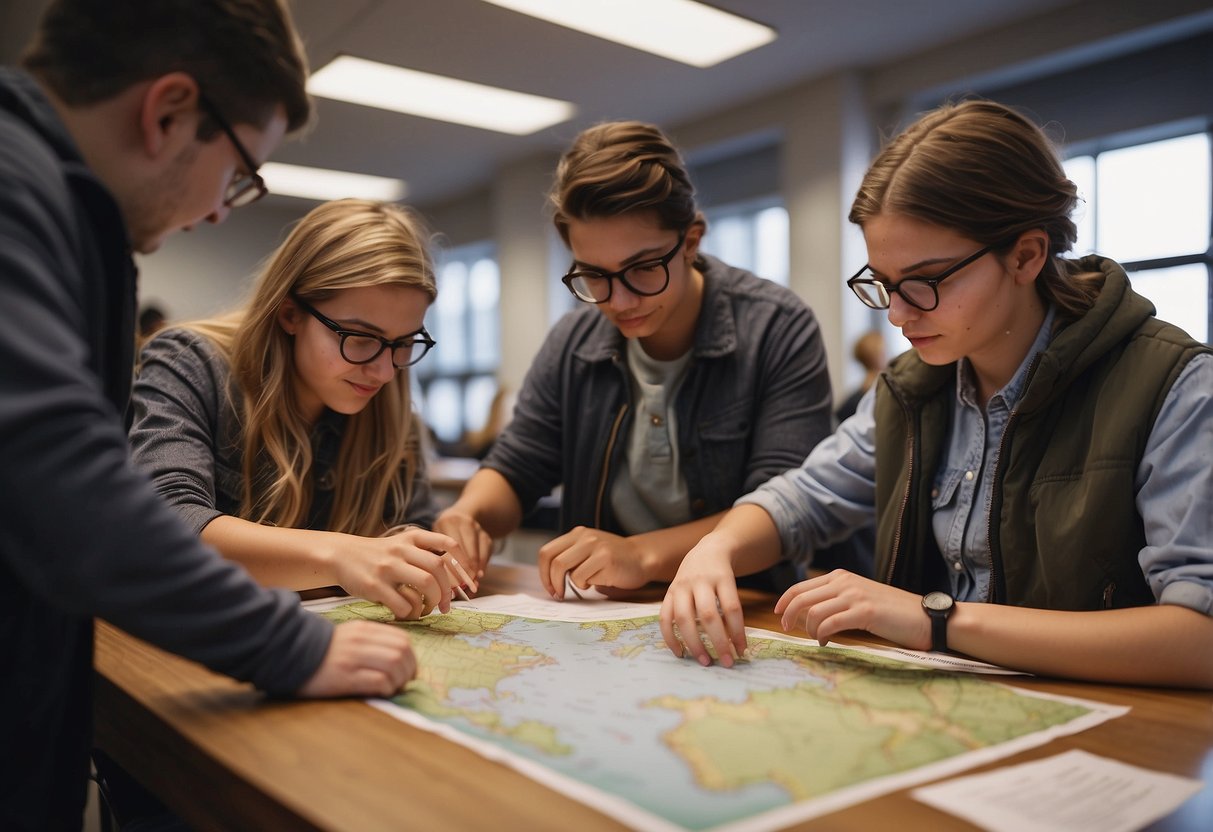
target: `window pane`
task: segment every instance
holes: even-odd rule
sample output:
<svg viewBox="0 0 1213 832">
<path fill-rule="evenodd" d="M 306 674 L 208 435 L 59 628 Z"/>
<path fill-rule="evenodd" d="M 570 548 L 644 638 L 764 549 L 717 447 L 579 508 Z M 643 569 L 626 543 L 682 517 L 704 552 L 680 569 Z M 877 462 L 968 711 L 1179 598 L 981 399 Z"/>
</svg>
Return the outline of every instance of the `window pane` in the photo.
<svg viewBox="0 0 1213 832">
<path fill-rule="evenodd" d="M 489 409 L 497 389 L 497 384 L 495 378 L 491 376 L 479 376 L 469 381 L 465 389 L 465 429 L 470 430 L 481 430 L 485 425 L 489 415 Z"/>
<path fill-rule="evenodd" d="M 461 438 L 463 429 L 460 385 L 452 379 L 437 379 L 430 384 L 425 397 L 424 416 L 426 421 L 440 440 L 447 442 L 455 442 Z"/>
<path fill-rule="evenodd" d="M 499 364 L 499 271 L 495 259 L 481 258 L 472 265 L 469 277 L 468 299 L 470 304 L 470 362 L 476 369 L 494 370 Z"/>
<path fill-rule="evenodd" d="M 1210 227 L 1210 185 L 1209 146 L 1206 134 L 1188 136 L 1100 153 L 1097 162 L 1097 245 L 1101 253 L 1123 262 L 1202 252 L 1208 248 Z"/>
<path fill-rule="evenodd" d="M 1095 228 L 1096 207 L 1095 202 L 1095 159 L 1088 155 L 1065 160 L 1064 167 L 1067 177 L 1077 185 L 1079 202 L 1072 214 L 1072 218 L 1077 226 L 1078 234 L 1077 240 L 1072 249 L 1072 256 L 1081 256 L 1096 251 Z"/>
<path fill-rule="evenodd" d="M 704 236 L 703 249 L 732 266 L 748 269 L 752 268 L 749 230 L 745 221 L 740 217 L 735 215 L 710 220 L 708 233 Z"/>
<path fill-rule="evenodd" d="M 463 369 L 467 364 L 465 325 L 465 314 L 467 299 L 468 271 L 466 264 L 461 261 L 453 261 L 444 265 L 439 278 L 439 292 L 434 307 L 435 330 L 432 334 L 440 344 L 434 351 L 435 365 L 438 372 L 456 372 Z"/>
<path fill-rule="evenodd" d="M 789 277 L 789 223 L 787 211 L 781 206 L 775 206 L 758 212 L 755 217 L 755 262 L 753 270 L 758 276 L 766 278 L 781 285 L 787 286 Z"/>
<path fill-rule="evenodd" d="M 1208 319 L 1209 276 L 1207 267 L 1203 264 L 1192 264 L 1176 267 L 1129 273 L 1134 290 L 1150 299 L 1155 304 L 1157 317 L 1180 327 L 1199 341 L 1209 342 Z"/>
</svg>

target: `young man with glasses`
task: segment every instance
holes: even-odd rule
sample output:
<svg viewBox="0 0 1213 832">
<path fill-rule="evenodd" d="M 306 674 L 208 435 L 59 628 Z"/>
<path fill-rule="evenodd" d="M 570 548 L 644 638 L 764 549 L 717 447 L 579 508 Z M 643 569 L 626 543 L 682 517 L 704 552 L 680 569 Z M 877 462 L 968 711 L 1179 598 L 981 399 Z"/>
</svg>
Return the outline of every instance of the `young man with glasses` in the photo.
<svg viewBox="0 0 1213 832">
<path fill-rule="evenodd" d="M 566 577 L 574 588 L 630 589 L 673 577 L 683 556 L 741 495 L 798 463 L 831 428 L 831 395 L 821 334 L 812 312 L 790 291 L 703 254 L 698 248 L 706 227 L 679 152 L 655 126 L 619 121 L 591 128 L 578 137 L 560 162 L 551 196 L 558 230 L 572 251 L 573 263 L 563 282 L 584 305 L 563 318 L 548 336 L 526 378 L 513 417 L 455 504 L 435 524 L 487 563 L 492 540 L 510 533 L 541 497 L 562 485 L 560 536 L 539 549 L 540 579 L 554 598 L 564 598 Z M 786 587 L 795 574 L 779 566 L 763 578 L 767 586 Z"/>
<path fill-rule="evenodd" d="M 5 679 L 0 696 L 0 829 L 57 830 L 81 827 L 90 743 L 93 619 L 95 614 L 149 641 L 275 693 L 308 695 L 391 694 L 414 673 L 414 657 L 404 635 L 389 627 L 336 628 L 300 609 L 294 595 L 264 590 L 189 533 L 129 462 L 124 426 L 132 375 L 136 289 L 132 252 L 152 252 L 169 233 L 204 221 L 221 222 L 232 208 L 262 193 L 255 170 L 286 134 L 309 119 L 305 61 L 285 6 L 277 0 L 128 0 L 60 0 L 51 4 L 20 69 L 0 69 L 0 374 L 0 660 Z"/>
</svg>

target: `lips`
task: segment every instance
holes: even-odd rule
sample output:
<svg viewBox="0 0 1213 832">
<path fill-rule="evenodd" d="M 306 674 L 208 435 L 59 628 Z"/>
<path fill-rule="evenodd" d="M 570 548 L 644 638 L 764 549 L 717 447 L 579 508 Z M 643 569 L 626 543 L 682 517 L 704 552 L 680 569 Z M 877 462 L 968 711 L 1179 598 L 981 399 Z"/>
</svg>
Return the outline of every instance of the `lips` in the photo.
<svg viewBox="0 0 1213 832">
<path fill-rule="evenodd" d="M 374 396 L 380 390 L 380 386 L 371 386 L 363 385 L 352 382 L 348 382 L 357 394 L 368 397 Z"/>
</svg>

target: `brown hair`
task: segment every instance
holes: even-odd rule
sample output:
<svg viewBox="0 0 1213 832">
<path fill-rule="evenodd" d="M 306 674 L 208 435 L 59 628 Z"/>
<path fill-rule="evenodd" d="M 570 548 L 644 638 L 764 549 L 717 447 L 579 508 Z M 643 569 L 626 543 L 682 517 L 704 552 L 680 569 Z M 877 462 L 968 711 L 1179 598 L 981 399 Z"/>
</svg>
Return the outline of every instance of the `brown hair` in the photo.
<svg viewBox="0 0 1213 832">
<path fill-rule="evenodd" d="M 278 104 L 283 106 L 291 133 L 309 122 L 312 107 L 306 92 L 307 62 L 288 8 L 282 0 L 57 0 L 47 9 L 33 42 L 22 57 L 22 64 L 69 106 L 85 106 L 110 99 L 136 83 L 178 71 L 188 73 L 230 122 L 265 127 Z M 198 131 L 199 139 L 209 140 L 219 128 L 211 119 L 204 117 Z"/>
<path fill-rule="evenodd" d="M 614 216 L 633 211 L 654 210 L 662 227 L 680 231 L 704 219 L 696 208 L 693 186 L 678 150 L 657 126 L 634 121 L 619 121 L 599 124 L 583 131 L 560 160 L 549 198 L 554 210 L 554 222 L 563 239 L 568 243 L 568 221 Z"/>
<path fill-rule="evenodd" d="M 943 106 L 924 115 L 889 144 L 875 159 L 865 176 L 850 211 L 849 220 L 859 225 L 884 212 L 896 213 L 951 229 L 984 245 L 1005 251 L 1025 230 L 1042 229 L 1049 239 L 1049 256 L 1035 285 L 1046 302 L 1056 304 L 1063 319 L 1077 318 L 1092 306 L 1102 284 L 1102 275 L 1081 274 L 1059 256 L 1070 249 L 1076 238 L 1076 228 L 1070 216 L 1078 200 L 1075 184 L 1067 178 L 1051 141 L 1035 123 L 1009 107 L 990 101 L 972 100 Z"/>
</svg>

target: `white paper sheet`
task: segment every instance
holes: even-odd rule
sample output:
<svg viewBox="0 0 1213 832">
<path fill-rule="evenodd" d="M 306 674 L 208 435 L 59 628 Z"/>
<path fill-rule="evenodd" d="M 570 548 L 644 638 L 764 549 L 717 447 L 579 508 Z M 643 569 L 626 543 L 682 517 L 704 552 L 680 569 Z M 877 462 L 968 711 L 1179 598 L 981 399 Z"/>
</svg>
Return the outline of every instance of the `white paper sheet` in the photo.
<svg viewBox="0 0 1213 832">
<path fill-rule="evenodd" d="M 924 787 L 912 792 L 913 797 L 936 808 L 963 818 L 990 832 L 1131 832 L 1167 815 L 1203 788 L 1200 781 L 1149 770 L 1073 749 L 1048 758 Z"/>
</svg>

